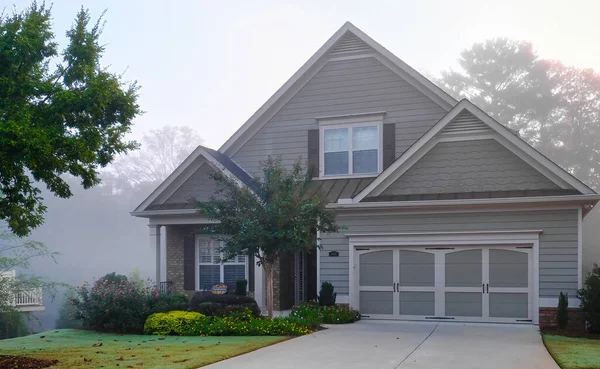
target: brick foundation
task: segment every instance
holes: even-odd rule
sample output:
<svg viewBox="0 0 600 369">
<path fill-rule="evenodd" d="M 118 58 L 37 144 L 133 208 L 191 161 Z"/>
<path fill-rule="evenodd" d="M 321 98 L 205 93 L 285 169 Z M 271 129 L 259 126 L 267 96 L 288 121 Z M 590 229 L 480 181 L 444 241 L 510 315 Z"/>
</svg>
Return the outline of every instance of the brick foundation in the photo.
<svg viewBox="0 0 600 369">
<path fill-rule="evenodd" d="M 580 331 L 585 331 L 585 316 L 580 308 L 568 308 L 568 316 L 569 318 L 567 326 L 567 330 Z M 544 307 L 539 309 L 539 325 L 541 329 L 548 328 L 557 328 L 557 323 L 556 316 L 557 308 L 551 307 Z"/>
</svg>

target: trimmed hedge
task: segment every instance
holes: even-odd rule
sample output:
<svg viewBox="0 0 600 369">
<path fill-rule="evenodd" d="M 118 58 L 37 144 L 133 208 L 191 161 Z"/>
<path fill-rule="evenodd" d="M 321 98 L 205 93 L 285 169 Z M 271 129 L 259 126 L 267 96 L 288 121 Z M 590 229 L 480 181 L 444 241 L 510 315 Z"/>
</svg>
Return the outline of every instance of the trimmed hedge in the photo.
<svg viewBox="0 0 600 369">
<path fill-rule="evenodd" d="M 154 313 L 148 317 L 144 325 L 144 333 L 148 334 L 163 335 L 177 335 L 186 336 L 193 335 L 197 327 L 202 324 L 207 319 L 204 315 L 196 312 L 178 311 L 173 311 L 165 313 Z"/>
<path fill-rule="evenodd" d="M 237 312 L 245 311 L 247 309 L 252 313 L 254 317 L 260 317 L 261 312 L 256 302 L 253 298 L 247 296 L 229 295 L 218 295 L 210 293 L 198 292 L 190 300 L 188 310 L 198 312 L 207 316 L 225 317 Z"/>
<path fill-rule="evenodd" d="M 283 318 L 269 319 L 255 318 L 252 312 L 246 309 L 245 311 L 233 313 L 227 317 L 207 317 L 199 313 L 178 311 L 153 314 L 148 318 L 144 327 L 144 333 L 156 335 L 206 336 L 297 336 L 311 333 L 313 329 L 304 320 L 296 318 Z"/>
<path fill-rule="evenodd" d="M 293 307 L 290 317 L 306 320 L 312 324 L 344 324 L 356 322 L 361 319 L 360 312 L 345 306 L 346 305 L 323 306 L 313 302 L 307 302 Z"/>
</svg>

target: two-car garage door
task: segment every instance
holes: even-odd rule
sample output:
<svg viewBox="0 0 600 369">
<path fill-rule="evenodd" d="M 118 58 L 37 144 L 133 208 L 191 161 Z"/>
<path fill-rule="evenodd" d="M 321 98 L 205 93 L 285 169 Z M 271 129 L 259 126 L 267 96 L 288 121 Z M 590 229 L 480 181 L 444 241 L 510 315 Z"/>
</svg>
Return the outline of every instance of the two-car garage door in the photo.
<svg viewBox="0 0 600 369">
<path fill-rule="evenodd" d="M 531 322 L 532 314 L 532 251 L 530 247 L 509 246 L 457 247 L 389 247 L 357 249 L 358 266 L 356 278 L 360 311 L 365 317 L 420 320 L 443 320 L 497 322 Z"/>
</svg>

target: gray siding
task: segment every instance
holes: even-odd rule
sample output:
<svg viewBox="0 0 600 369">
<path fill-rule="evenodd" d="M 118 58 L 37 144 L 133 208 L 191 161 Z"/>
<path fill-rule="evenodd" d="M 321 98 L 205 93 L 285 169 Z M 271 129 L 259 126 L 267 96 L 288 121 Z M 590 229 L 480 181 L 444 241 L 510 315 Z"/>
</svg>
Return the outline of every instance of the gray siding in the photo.
<svg viewBox="0 0 600 369">
<path fill-rule="evenodd" d="M 216 182 L 208 177 L 213 170 L 213 168 L 206 164 L 203 165 L 187 179 L 165 202 L 166 204 L 173 203 L 185 203 L 191 198 L 202 200 L 207 200 L 215 193 L 216 187 Z"/>
<path fill-rule="evenodd" d="M 234 161 L 252 175 L 258 174 L 259 163 L 269 155 L 276 156 L 281 155 L 285 163 L 291 165 L 301 156 L 305 161 L 308 156 L 307 148 L 308 130 L 318 128 L 316 117 L 383 111 L 387 112 L 383 123 L 396 123 L 396 157 L 399 156 L 445 114 L 445 110 L 374 58 L 359 59 L 329 62 L 263 127 L 232 157 Z"/>
<path fill-rule="evenodd" d="M 557 297 L 561 290 L 575 296 L 577 285 L 577 210 L 549 210 L 542 211 L 475 213 L 425 214 L 403 215 L 392 213 L 385 215 L 376 215 L 365 212 L 364 216 L 346 216 L 342 213 L 338 214 L 338 224 L 347 227 L 343 232 L 322 236 L 323 253 L 321 251 L 321 281 L 332 281 L 338 294 L 348 294 L 348 270 L 349 254 L 347 233 L 400 232 L 472 231 L 519 230 L 543 230 L 540 236 L 540 297 Z M 339 257 L 328 257 L 328 251 L 339 251 Z"/>
<path fill-rule="evenodd" d="M 496 191 L 558 189 L 558 186 L 495 140 L 482 140 L 447 142 L 440 142 L 434 147 L 396 181 L 381 194 L 385 195 L 424 194 Z"/>
</svg>

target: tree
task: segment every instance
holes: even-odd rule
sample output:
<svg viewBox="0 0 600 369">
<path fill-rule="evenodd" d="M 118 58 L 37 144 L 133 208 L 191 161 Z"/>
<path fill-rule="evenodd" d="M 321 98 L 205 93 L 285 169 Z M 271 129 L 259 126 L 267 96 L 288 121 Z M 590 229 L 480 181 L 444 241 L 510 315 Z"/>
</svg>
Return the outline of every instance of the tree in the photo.
<svg viewBox="0 0 600 369">
<path fill-rule="evenodd" d="M 165 126 L 159 129 L 153 130 L 143 136 L 140 150 L 125 155 L 118 159 L 111 165 L 109 170 L 104 177 L 113 185 L 114 190 L 118 191 L 128 188 L 139 189 L 154 188 L 170 175 L 202 141 L 197 132 L 187 126 Z"/>
<path fill-rule="evenodd" d="M 313 231 L 318 231 L 326 233 L 337 232 L 339 228 L 336 224 L 334 212 L 326 208 L 326 201 L 317 195 L 307 196 L 307 189 L 313 179 L 309 171 L 305 171 L 299 161 L 289 170 L 284 167 L 280 158 L 276 159 L 269 157 L 262 165 L 262 177 L 253 180 L 254 191 L 220 172 L 214 172 L 211 176 L 217 183 L 216 193 L 208 202 L 197 202 L 199 212 L 219 223 L 206 228 L 207 232 L 224 241 L 223 251 L 223 261 L 237 255 L 254 255 L 258 265 L 264 268 L 266 279 L 266 301 L 269 318 L 273 317 L 273 281 L 275 264 L 281 254 L 313 249 Z"/>
<path fill-rule="evenodd" d="M 75 296 L 72 290 L 68 290 L 64 295 L 62 304 L 59 310 L 58 317 L 55 322 L 55 327 L 58 329 L 78 329 L 82 327 L 81 321 L 75 319 L 76 310 L 71 301 Z"/>
<path fill-rule="evenodd" d="M 51 30 L 51 11 L 45 5 L 34 2 L 26 11 L 8 16 L 0 14 L 0 219 L 5 220 L 16 235 L 23 236 L 42 223 L 45 209 L 38 184 L 43 183 L 54 195 L 64 198 L 72 196 L 71 188 L 61 176 L 67 173 L 79 179 L 86 190 L 100 183 L 98 169 L 112 162 L 116 154 L 124 153 L 136 148 L 136 143 L 123 139 L 130 131 L 132 120 L 142 112 L 137 103 L 138 84 L 123 82 L 122 76 L 111 73 L 99 63 L 105 48 L 98 42 L 102 31 L 100 20 L 91 27 L 89 12 L 83 9 L 77 14 L 74 24 L 66 33 L 68 44 L 61 54 L 62 60 L 58 59 L 58 48 Z M 60 61 L 52 71 L 50 65 Z"/>
<path fill-rule="evenodd" d="M 505 39 L 497 39 L 475 44 L 463 52 L 458 62 L 462 70 L 442 72 L 442 78 L 437 82 L 456 98 L 468 98 L 501 123 L 519 131 L 521 136 L 544 154 L 580 179 L 592 186 L 600 186 L 600 136 L 598 132 L 600 125 L 600 75 L 591 70 L 568 67 L 559 62 L 540 58 L 534 51 L 530 43 L 513 41 Z"/>
</svg>

